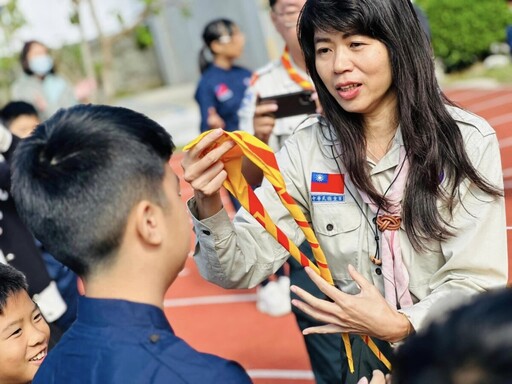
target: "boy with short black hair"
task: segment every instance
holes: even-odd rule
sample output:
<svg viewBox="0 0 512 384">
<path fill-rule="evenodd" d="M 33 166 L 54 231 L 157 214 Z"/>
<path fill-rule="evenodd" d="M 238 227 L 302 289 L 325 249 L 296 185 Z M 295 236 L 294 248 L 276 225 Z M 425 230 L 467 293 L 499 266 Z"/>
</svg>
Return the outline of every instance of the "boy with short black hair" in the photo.
<svg viewBox="0 0 512 384">
<path fill-rule="evenodd" d="M 190 236 L 189 220 L 179 194 L 179 182 L 169 163 L 174 146 L 170 136 L 161 126 L 143 115 L 124 108 L 94 105 L 79 105 L 59 112 L 38 126 L 32 135 L 19 144 L 13 164 L 13 193 L 20 213 L 36 236 L 54 256 L 83 278 L 86 297 L 80 298 L 77 319 L 52 352 L 35 378 L 34 384 L 69 383 L 251 383 L 249 377 L 237 363 L 196 351 L 175 335 L 163 312 L 164 295 L 183 267 L 189 250 Z"/>
<path fill-rule="evenodd" d="M 49 327 L 36 304 L 32 300 L 28 293 L 28 286 L 24 275 L 9 265 L 0 263 L 0 383 L 23 384 L 30 383 L 39 367 L 47 355 L 50 333 Z"/>
<path fill-rule="evenodd" d="M 40 120 L 37 111 L 33 105 L 24 101 L 11 101 L 4 106 L 0 111 L 0 118 L 5 126 L 15 135 L 21 138 L 27 137 L 34 129 L 36 125 L 40 123 Z"/>
</svg>

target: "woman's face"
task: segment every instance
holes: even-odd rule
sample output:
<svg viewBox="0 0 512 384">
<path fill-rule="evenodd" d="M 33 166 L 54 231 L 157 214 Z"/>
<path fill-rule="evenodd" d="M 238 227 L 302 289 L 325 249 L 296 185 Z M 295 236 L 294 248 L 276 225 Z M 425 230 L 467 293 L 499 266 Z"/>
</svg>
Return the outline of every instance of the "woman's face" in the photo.
<svg viewBox="0 0 512 384">
<path fill-rule="evenodd" d="M 35 57 L 48 55 L 48 50 L 44 45 L 37 43 L 32 43 L 27 53 L 27 61 L 29 61 Z"/>
<path fill-rule="evenodd" d="M 315 31 L 315 61 L 318 74 L 330 93 L 337 101 L 340 106 L 347 112 L 363 114 L 365 118 L 378 116 L 394 114 L 396 106 L 396 93 L 392 85 L 392 74 L 390 60 L 387 48 L 382 42 L 367 36 L 359 35 L 352 35 L 341 32 L 335 32 Z"/>
</svg>

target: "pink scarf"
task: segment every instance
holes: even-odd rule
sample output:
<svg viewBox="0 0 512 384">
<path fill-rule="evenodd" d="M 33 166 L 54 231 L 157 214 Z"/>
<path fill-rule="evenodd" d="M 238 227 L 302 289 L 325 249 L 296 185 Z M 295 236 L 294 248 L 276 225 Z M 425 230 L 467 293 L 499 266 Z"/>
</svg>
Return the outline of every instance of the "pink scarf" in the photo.
<svg viewBox="0 0 512 384">
<path fill-rule="evenodd" d="M 377 223 L 379 229 L 382 233 L 380 246 L 384 284 L 384 295 L 387 301 L 396 308 L 400 305 L 400 308 L 405 308 L 413 305 L 412 299 L 409 290 L 409 277 L 408 272 L 403 263 L 398 232 L 400 228 L 401 218 L 401 203 L 409 169 L 409 164 L 403 144 L 400 149 L 399 163 L 395 170 L 392 183 L 386 195 L 386 197 L 390 203 L 388 210 L 384 212 L 369 198 L 365 192 L 359 191 L 365 203 L 367 203 L 374 214 L 378 212 Z"/>
</svg>

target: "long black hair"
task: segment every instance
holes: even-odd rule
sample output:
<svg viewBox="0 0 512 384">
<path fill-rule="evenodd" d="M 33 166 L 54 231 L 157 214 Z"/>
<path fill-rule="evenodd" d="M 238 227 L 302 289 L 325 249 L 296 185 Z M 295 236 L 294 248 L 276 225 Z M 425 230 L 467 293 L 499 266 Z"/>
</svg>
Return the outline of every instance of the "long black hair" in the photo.
<svg viewBox="0 0 512 384">
<path fill-rule="evenodd" d="M 211 48 L 212 43 L 215 41 L 219 41 L 223 38 L 230 38 L 233 34 L 236 24 L 232 21 L 228 19 L 221 18 L 212 21 L 207 24 L 203 30 L 202 37 L 204 44 L 199 54 L 199 63 L 201 74 L 206 70 L 206 68 L 212 63 L 206 59 L 206 51 L 209 50 L 213 55 L 214 53 Z"/>
<path fill-rule="evenodd" d="M 410 0 L 308 0 L 302 10 L 298 25 L 299 41 L 305 57 L 306 66 L 315 86 L 326 117 L 335 130 L 341 149 L 341 159 L 350 177 L 358 189 L 365 191 L 374 202 L 385 209 L 388 203 L 385 197 L 377 191 L 370 179 L 366 164 L 366 143 L 362 115 L 345 111 L 330 94 L 316 70 L 314 37 L 317 30 L 330 32 L 337 31 L 368 36 L 382 42 L 389 52 L 393 83 L 397 96 L 397 116 L 410 163 L 410 169 L 402 206 L 404 224 L 408 237 L 416 250 L 424 249 L 427 239 L 442 241 L 452 235 L 452 227 L 441 215 L 437 205 L 438 200 L 442 199 L 451 215 L 453 209 L 458 187 L 464 179 L 468 179 L 484 192 L 494 196 L 501 195 L 501 191 L 483 179 L 472 165 L 465 150 L 462 135 L 456 123 L 447 110 L 445 104 L 452 104 L 440 90 L 435 74 L 431 48 L 427 36 L 422 30 Z M 447 179 L 449 188 L 446 192 L 440 186 L 440 175 Z"/>
</svg>

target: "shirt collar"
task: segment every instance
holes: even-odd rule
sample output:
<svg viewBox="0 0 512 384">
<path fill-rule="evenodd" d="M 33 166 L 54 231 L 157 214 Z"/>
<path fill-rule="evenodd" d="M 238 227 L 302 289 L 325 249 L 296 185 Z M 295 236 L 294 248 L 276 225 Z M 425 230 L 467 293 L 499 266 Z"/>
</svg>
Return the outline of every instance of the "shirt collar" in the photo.
<svg viewBox="0 0 512 384">
<path fill-rule="evenodd" d="M 136 326 L 151 327 L 161 329 L 172 330 L 172 329 L 162 309 L 152 305 L 116 299 L 99 299 L 82 296 L 79 298 L 78 307 L 77 320 L 91 326 L 113 326 L 117 327 Z"/>
</svg>

